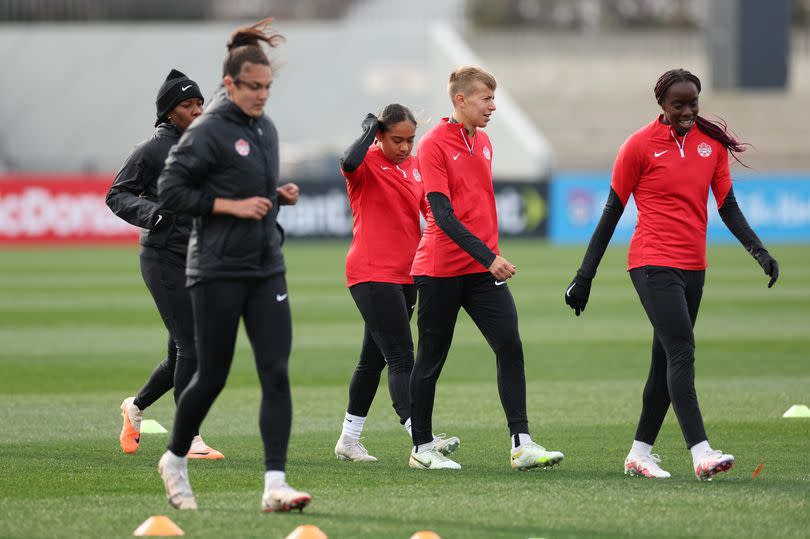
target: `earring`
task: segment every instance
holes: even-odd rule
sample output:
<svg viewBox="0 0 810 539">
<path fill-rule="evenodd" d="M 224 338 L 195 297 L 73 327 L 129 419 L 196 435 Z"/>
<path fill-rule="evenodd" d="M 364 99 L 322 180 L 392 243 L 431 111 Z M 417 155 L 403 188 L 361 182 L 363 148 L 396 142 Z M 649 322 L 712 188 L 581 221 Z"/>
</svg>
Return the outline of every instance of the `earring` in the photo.
<svg viewBox="0 0 810 539">
<path fill-rule="evenodd" d="M 169 115 L 168 114 L 167 119 L 170 120 L 172 119 L 171 115 Z"/>
</svg>

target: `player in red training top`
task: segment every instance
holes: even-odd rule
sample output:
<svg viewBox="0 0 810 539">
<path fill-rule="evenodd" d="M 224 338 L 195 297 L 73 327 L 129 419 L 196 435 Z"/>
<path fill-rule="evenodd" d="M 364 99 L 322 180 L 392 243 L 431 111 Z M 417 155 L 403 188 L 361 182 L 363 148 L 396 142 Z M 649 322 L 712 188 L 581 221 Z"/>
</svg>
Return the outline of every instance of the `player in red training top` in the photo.
<svg viewBox="0 0 810 539">
<path fill-rule="evenodd" d="M 496 82 L 492 75 L 478 68 L 467 66 L 450 74 L 448 90 L 454 108 L 452 118 L 445 118 L 422 138 L 416 153 L 429 205 L 426 227 L 414 260 L 412 269 L 419 295 L 418 325 L 419 339 L 417 355 L 411 379 L 413 449 L 409 463 L 411 467 L 425 469 L 460 469 L 460 465 L 441 454 L 432 438 L 432 415 L 436 384 L 449 350 L 459 309 L 463 307 L 479 328 L 496 355 L 498 389 L 512 438 L 511 467 L 522 469 L 554 465 L 563 459 L 562 453 L 545 449 L 531 440 L 528 428 L 524 364 L 515 303 L 505 282 L 517 272 L 515 266 L 499 255 L 497 218 L 491 171 L 493 149 L 488 137 L 483 131 L 495 110 L 494 97 Z"/>
<path fill-rule="evenodd" d="M 613 170 L 610 194 L 602 217 L 594 232 L 581 266 L 566 292 L 565 301 L 579 315 L 585 308 L 597 268 L 630 195 L 634 196 L 638 211 L 638 221 L 629 247 L 628 270 L 644 309 L 654 328 L 651 367 L 643 394 L 643 406 L 635 438 L 624 465 L 625 474 L 667 479 L 671 475 L 659 466 L 660 458 L 651 452 L 671 402 L 692 455 L 694 471 L 699 479 L 706 480 L 733 467 L 734 457 L 710 448 L 699 408 L 694 383 L 694 326 L 698 311 L 705 277 L 708 188 L 713 191 L 722 220 L 771 278 L 768 287 L 778 279 L 778 265 L 749 226 L 733 195 L 728 158 L 729 152 L 741 152 L 746 147 L 727 132 L 726 125 L 711 122 L 698 115 L 699 79 L 687 70 L 676 69 L 665 72 L 658 81 L 653 92 L 664 113 L 628 139 L 619 150 Z"/>
<path fill-rule="evenodd" d="M 337 459 L 359 462 L 376 462 L 359 440 L 367 415 L 379 384 L 382 370 L 388 365 L 388 384 L 393 406 L 407 432 L 411 430 L 409 382 L 414 361 L 410 321 L 416 301 L 416 292 L 410 272 L 413 257 L 421 237 L 420 214 L 426 210 L 422 180 L 416 161 L 411 155 L 417 123 L 410 109 L 398 104 L 391 104 L 384 108 L 379 119 L 369 113 L 362 123 L 363 133 L 346 151 L 340 165 L 345 178 L 353 216 L 353 240 L 346 259 L 347 286 L 365 322 L 364 338 L 359 360 L 349 386 L 349 401 L 341 435 L 335 447 Z M 442 454 L 449 454 L 460 445 L 459 438 L 440 436 L 432 438 Z"/>
</svg>

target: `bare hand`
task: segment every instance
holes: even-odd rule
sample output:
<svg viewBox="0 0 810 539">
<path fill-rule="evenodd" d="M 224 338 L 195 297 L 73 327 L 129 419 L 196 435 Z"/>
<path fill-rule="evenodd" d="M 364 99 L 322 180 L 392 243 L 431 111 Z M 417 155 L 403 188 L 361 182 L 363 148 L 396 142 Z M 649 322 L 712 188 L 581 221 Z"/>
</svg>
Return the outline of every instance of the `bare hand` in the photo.
<svg viewBox="0 0 810 539">
<path fill-rule="evenodd" d="M 516 274 L 516 267 L 504 258 L 498 255 L 494 260 L 488 269 L 497 280 L 502 282 L 512 277 Z"/>
<path fill-rule="evenodd" d="M 213 213 L 218 214 L 227 214 L 238 218 L 259 220 L 263 218 L 269 211 L 272 207 L 272 201 L 264 197 L 255 196 L 249 198 L 236 200 L 220 198 L 215 199 Z"/>
<path fill-rule="evenodd" d="M 294 183 L 287 183 L 277 188 L 278 201 L 279 205 L 294 205 L 297 203 L 299 196 L 299 187 Z"/>
</svg>

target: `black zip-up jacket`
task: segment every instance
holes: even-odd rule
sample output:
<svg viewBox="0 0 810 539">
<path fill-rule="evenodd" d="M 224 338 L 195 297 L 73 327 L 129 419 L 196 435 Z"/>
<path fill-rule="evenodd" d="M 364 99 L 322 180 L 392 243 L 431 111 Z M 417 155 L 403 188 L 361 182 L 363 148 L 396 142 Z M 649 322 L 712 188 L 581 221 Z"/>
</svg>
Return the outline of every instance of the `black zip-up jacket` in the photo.
<svg viewBox="0 0 810 539">
<path fill-rule="evenodd" d="M 158 206 L 158 179 L 170 149 L 178 142 L 181 133 L 173 124 L 161 123 L 152 136 L 135 147 L 118 173 L 106 197 L 106 203 L 115 215 L 132 224 L 141 228 L 140 241 L 141 245 L 154 248 L 166 249 L 185 257 L 192 225 L 191 216 L 179 215 Z"/>
<path fill-rule="evenodd" d="M 204 280 L 234 278 L 262 278 L 285 272 L 285 265 L 281 249 L 282 235 L 276 221 L 278 210 L 277 188 L 279 172 L 278 130 L 267 116 L 256 118 L 247 115 L 229 99 L 223 98 L 210 106 L 185 132 L 177 145 L 172 148 L 158 182 L 160 205 L 173 211 L 194 216 L 188 251 L 186 272 L 189 286 Z M 244 219 L 212 213 L 215 198 L 242 199 L 259 195 L 271 199 L 273 206 L 262 220 Z"/>
</svg>

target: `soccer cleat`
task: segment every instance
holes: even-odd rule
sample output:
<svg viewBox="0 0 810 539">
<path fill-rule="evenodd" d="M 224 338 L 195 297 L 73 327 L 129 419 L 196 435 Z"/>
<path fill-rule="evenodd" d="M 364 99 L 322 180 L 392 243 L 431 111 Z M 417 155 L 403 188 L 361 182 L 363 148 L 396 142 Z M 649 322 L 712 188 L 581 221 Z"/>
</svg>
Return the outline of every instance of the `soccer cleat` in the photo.
<svg viewBox="0 0 810 539">
<path fill-rule="evenodd" d="M 136 452 L 139 446 L 140 440 L 140 430 L 143 417 L 143 411 L 138 408 L 134 403 L 134 397 L 129 397 L 124 399 L 120 407 L 123 419 L 123 426 L 119 438 L 120 446 L 124 453 L 131 454 Z"/>
<path fill-rule="evenodd" d="M 634 476 L 641 476 L 649 478 L 670 478 L 671 474 L 660 467 L 661 458 L 656 454 L 646 454 L 648 455 L 635 454 L 631 452 L 625 459 L 624 468 L 625 475 Z"/>
<path fill-rule="evenodd" d="M 300 511 L 310 503 L 312 499 L 311 495 L 305 492 L 297 491 L 285 483 L 285 484 L 265 490 L 262 500 L 262 508 L 264 512 L 287 512 L 297 508 Z"/>
<path fill-rule="evenodd" d="M 453 436 L 448 438 L 445 433 L 441 433 L 434 436 L 433 440 L 435 448 L 443 455 L 446 456 L 454 452 L 460 445 L 460 438 Z"/>
<path fill-rule="evenodd" d="M 369 454 L 367 450 L 359 440 L 352 441 L 348 440 L 341 436 L 336 444 L 334 452 L 338 460 L 358 462 L 377 462 L 377 458 Z"/>
<path fill-rule="evenodd" d="M 724 454 L 719 449 L 706 452 L 694 466 L 695 476 L 702 481 L 711 481 L 714 475 L 727 471 L 733 467 L 734 463 L 734 458 L 732 455 Z"/>
<path fill-rule="evenodd" d="M 196 500 L 192 492 L 188 476 L 187 459 L 183 459 L 179 465 L 173 465 L 171 461 L 171 453 L 167 450 L 161 458 L 158 464 L 158 470 L 164 483 L 165 489 L 169 503 L 172 507 L 182 510 L 197 510 L 197 505 Z"/>
<path fill-rule="evenodd" d="M 196 435 L 193 439 L 189 452 L 187 455 L 189 459 L 223 459 L 224 455 L 220 452 L 208 446 L 203 440 L 200 435 Z"/>
<path fill-rule="evenodd" d="M 409 467 L 417 469 L 440 469 L 457 470 L 461 469 L 461 465 L 443 455 L 436 447 L 417 453 L 412 452 L 409 461 Z"/>
<path fill-rule="evenodd" d="M 562 461 L 564 457 L 563 453 L 556 451 L 547 451 L 545 448 L 534 442 L 526 442 L 511 452 L 511 467 L 521 471 L 528 470 L 537 467 L 551 467 Z"/>
</svg>

